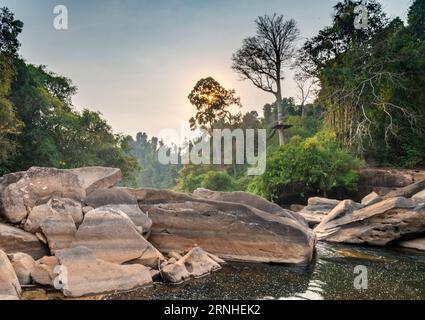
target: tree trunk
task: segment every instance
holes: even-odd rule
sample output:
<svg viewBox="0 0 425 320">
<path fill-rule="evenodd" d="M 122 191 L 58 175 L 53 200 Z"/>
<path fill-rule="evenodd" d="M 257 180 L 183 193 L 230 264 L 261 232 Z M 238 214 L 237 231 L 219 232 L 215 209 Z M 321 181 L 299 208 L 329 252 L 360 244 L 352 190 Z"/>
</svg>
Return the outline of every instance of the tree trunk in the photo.
<svg viewBox="0 0 425 320">
<path fill-rule="evenodd" d="M 277 107 L 278 123 L 279 125 L 283 125 L 283 116 L 282 99 L 282 95 L 280 79 L 277 84 L 277 88 L 276 99 Z M 279 142 L 280 146 L 284 145 L 285 144 L 285 140 L 284 129 L 282 128 L 278 130 L 279 132 Z"/>
</svg>

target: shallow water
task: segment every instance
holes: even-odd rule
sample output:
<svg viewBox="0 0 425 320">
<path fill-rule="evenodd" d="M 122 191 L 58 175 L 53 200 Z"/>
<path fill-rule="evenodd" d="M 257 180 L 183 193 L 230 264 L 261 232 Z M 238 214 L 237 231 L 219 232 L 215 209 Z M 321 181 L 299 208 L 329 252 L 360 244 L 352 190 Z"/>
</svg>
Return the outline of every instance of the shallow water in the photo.
<svg viewBox="0 0 425 320">
<path fill-rule="evenodd" d="M 184 300 L 197 299 L 241 299 L 306 299 L 310 300 L 385 299 L 406 299 L 410 300 L 425 299 L 425 254 L 412 251 L 388 248 L 365 248 L 353 246 L 343 246 L 318 243 L 316 259 L 311 265 L 302 267 L 259 264 L 229 263 L 221 270 L 207 277 L 199 279 L 193 279 L 181 285 L 176 286 L 159 283 L 152 288 L 142 289 L 130 292 L 105 296 L 106 299 L 180 299 Z M 354 268 L 359 265 L 366 266 L 368 273 L 368 290 L 357 290 L 354 286 Z"/>
</svg>

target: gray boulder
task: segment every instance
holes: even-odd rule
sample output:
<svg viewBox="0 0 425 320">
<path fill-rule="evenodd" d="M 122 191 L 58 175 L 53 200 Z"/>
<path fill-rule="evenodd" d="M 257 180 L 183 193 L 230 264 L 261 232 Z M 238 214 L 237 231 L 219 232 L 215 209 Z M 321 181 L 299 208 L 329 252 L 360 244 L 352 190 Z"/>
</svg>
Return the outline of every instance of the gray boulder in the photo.
<svg viewBox="0 0 425 320">
<path fill-rule="evenodd" d="M 225 260 L 233 261 L 266 262 L 297 264 L 307 263 L 311 261 L 315 248 L 316 238 L 314 232 L 303 223 L 289 215 L 266 212 L 245 204 L 204 199 L 170 191 L 149 189 L 134 191 L 142 211 L 148 213 L 153 222 L 151 235 L 149 239 L 152 244 L 162 252 L 168 253 L 173 251 L 181 253 L 197 245 L 209 252 Z"/>
<path fill-rule="evenodd" d="M 70 249 L 62 250 L 57 252 L 57 256 L 61 266 L 59 270 L 60 274 L 57 274 L 56 283 L 60 283 L 64 295 L 70 297 L 79 297 L 104 293 L 129 290 L 153 284 L 150 269 L 140 265 L 118 265 L 98 259 L 88 248 L 82 247 L 77 247 Z"/>
<path fill-rule="evenodd" d="M 146 240 L 141 236 L 137 227 L 132 221 L 124 212 L 115 210 L 111 208 L 103 207 L 88 212 L 85 217 L 75 236 L 75 240 L 72 242 L 71 247 L 79 247 L 81 246 L 89 248 L 99 259 L 110 262 L 120 264 L 137 259 L 142 263 L 144 261 L 163 260 L 162 254 L 157 250 Z"/>
<path fill-rule="evenodd" d="M 5 218 L 12 223 L 19 223 L 26 218 L 31 210 L 38 205 L 46 203 L 53 197 L 73 199 L 80 202 L 89 194 L 95 190 L 101 188 L 107 188 L 116 184 L 121 178 L 121 174 L 119 169 L 95 167 L 69 170 L 63 170 L 51 168 L 43 168 L 33 167 L 24 173 L 19 175 L 20 179 L 13 183 L 9 184 L 5 187 L 0 195 L 1 199 L 2 213 Z"/>
<path fill-rule="evenodd" d="M 34 207 L 31 211 L 24 225 L 24 229 L 28 232 L 35 234 L 41 232 L 41 225 L 46 219 L 51 218 L 60 219 L 64 218 L 68 220 L 73 220 L 74 226 L 82 223 L 83 217 L 82 207 L 80 203 L 70 199 L 57 198 L 55 197 L 48 201 L 48 203 L 38 206 Z"/>
</svg>

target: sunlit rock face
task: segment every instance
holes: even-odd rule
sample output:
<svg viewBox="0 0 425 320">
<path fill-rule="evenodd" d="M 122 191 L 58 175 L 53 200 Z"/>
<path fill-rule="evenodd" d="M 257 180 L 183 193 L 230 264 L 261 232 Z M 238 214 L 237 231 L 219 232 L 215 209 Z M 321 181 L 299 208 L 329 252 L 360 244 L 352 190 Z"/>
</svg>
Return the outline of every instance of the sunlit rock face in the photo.
<svg viewBox="0 0 425 320">
<path fill-rule="evenodd" d="M 230 261 L 269 262 L 287 264 L 301 264 L 310 262 L 312 258 L 316 241 L 315 234 L 306 224 L 303 218 L 296 213 L 283 210 L 277 210 L 274 205 L 268 204 L 274 211 L 269 212 L 258 209 L 245 203 L 232 202 L 228 195 L 227 201 L 208 200 L 198 196 L 192 197 L 188 195 L 162 190 L 133 190 L 133 194 L 138 198 L 141 210 L 148 213 L 153 222 L 152 232 L 149 241 L 162 252 L 169 252 L 174 251 L 181 252 L 196 245 L 198 245 L 208 252 Z M 265 203 L 258 202 L 255 206 L 266 209 Z"/>
</svg>

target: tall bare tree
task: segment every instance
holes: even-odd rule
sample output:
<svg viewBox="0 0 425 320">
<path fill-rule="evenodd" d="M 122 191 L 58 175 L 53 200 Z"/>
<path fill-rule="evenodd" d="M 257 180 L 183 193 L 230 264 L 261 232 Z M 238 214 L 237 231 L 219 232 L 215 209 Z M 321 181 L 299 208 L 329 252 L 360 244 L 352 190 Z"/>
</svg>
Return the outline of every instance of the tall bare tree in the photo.
<svg viewBox="0 0 425 320">
<path fill-rule="evenodd" d="M 294 53 L 295 42 L 299 34 L 299 31 L 294 20 L 285 20 L 283 15 L 272 14 L 272 16 L 266 15 L 258 18 L 255 22 L 257 27 L 257 31 L 255 36 L 244 39 L 242 47 L 232 56 L 232 68 L 241 75 L 243 80 L 250 80 L 257 87 L 264 91 L 275 95 L 278 112 L 278 124 L 275 128 L 279 129 L 279 141 L 282 146 L 284 142 L 283 112 L 282 107 L 282 84 L 281 82 L 284 78 L 283 69 L 290 66 Z"/>
<path fill-rule="evenodd" d="M 316 84 L 314 80 L 306 74 L 304 73 L 299 72 L 295 74 L 294 79 L 296 85 L 298 90 L 298 97 L 299 103 L 301 110 L 301 116 L 304 117 L 305 110 L 305 106 L 315 93 L 315 86 Z"/>
</svg>

